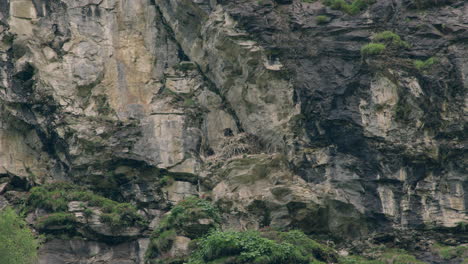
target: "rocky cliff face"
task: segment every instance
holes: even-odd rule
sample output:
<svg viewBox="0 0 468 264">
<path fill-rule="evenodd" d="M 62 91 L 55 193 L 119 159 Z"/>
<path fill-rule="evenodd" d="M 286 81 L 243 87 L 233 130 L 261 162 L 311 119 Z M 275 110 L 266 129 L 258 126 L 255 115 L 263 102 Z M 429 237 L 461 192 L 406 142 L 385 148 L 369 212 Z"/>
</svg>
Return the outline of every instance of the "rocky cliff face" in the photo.
<svg viewBox="0 0 468 264">
<path fill-rule="evenodd" d="M 105 231 L 106 227 L 96 219 L 98 227 L 88 240 L 49 240 L 41 251 L 41 263 L 143 263 L 149 232 L 172 205 L 191 195 L 208 197 L 224 211 L 222 225 L 228 229 L 254 229 L 262 227 L 300 228 L 306 232 L 356 240 L 381 233 L 392 234 L 398 230 L 434 233 L 445 238 L 464 240 L 467 236 L 450 234 L 456 225 L 468 221 L 468 183 L 466 155 L 466 93 L 468 86 L 468 4 L 462 0 L 444 1 L 380 0 L 366 4 L 354 12 L 319 1 L 239 0 L 2 0 L 0 4 L 0 207 L 18 204 L 33 186 L 65 181 L 85 186 L 103 197 L 134 204 L 150 226 L 132 233 Z M 360 52 L 363 45 L 380 42 L 387 47 L 375 53 Z M 46 212 L 36 211 L 30 214 L 31 223 Z M 393 37 L 376 37 L 379 32 L 395 32 Z M 80 213 L 69 204 L 69 212 Z"/>
</svg>

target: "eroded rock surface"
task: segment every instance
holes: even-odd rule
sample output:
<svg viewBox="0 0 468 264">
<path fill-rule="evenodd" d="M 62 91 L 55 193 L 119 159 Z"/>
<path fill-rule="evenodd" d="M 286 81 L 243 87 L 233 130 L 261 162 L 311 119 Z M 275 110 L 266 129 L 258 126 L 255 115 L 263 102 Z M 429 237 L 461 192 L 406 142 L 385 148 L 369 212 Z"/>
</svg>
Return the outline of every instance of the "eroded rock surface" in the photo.
<svg viewBox="0 0 468 264">
<path fill-rule="evenodd" d="M 468 4 L 464 1 L 439 1 L 433 6 L 421 6 L 409 0 L 380 0 L 353 15 L 325 6 L 321 1 L 177 0 L 9 0 L 0 2 L 0 206 L 19 204 L 31 186 L 58 181 L 74 182 L 114 200 L 131 202 L 154 222 L 174 204 L 192 195 L 211 198 L 222 209 L 224 228 L 248 229 L 268 226 L 301 229 L 307 232 L 357 239 L 381 232 L 436 229 L 448 230 L 468 220 L 468 179 L 466 155 L 466 93 L 468 86 Z M 105 244 L 99 241 L 48 241 L 41 252 L 41 263 L 143 263 L 142 247 L 149 233 L 141 230 L 119 245 Z M 373 35 L 386 30 L 395 32 L 409 45 L 390 49 L 377 56 L 361 56 L 361 47 L 373 41 Z M 414 60 L 426 60 L 435 57 L 436 63 L 425 68 L 415 68 Z M 107 234 L 96 219 L 95 232 Z M 186 251 L 185 241 L 175 251 Z M 325 16 L 327 21 L 321 23 L 317 16 Z"/>
</svg>

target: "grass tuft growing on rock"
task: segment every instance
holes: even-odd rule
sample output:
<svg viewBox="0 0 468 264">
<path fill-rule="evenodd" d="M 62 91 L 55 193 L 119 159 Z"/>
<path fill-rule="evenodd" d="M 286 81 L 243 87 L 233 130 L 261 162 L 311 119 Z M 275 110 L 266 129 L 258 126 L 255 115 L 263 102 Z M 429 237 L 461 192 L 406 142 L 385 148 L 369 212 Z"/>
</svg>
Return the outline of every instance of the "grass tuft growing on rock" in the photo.
<svg viewBox="0 0 468 264">
<path fill-rule="evenodd" d="M 320 15 L 316 17 L 316 20 L 317 24 L 325 24 L 329 22 L 329 17 L 328 17 L 324 15 Z"/>
<path fill-rule="evenodd" d="M 402 40 L 400 36 L 390 31 L 384 31 L 374 35 L 371 43 L 364 45 L 361 49 L 361 56 L 370 56 L 382 54 L 387 48 L 390 49 L 408 48 L 411 46 L 407 42 Z"/>
<path fill-rule="evenodd" d="M 424 61 L 420 60 L 415 60 L 413 63 L 416 69 L 420 70 L 420 71 L 429 69 L 432 66 L 436 63 L 437 63 L 437 60 L 433 57 L 430 58 Z"/>
<path fill-rule="evenodd" d="M 373 36 L 373 41 L 376 42 L 384 43 L 388 45 L 392 45 L 396 47 L 401 47 L 408 48 L 409 44 L 401 39 L 401 37 L 391 31 L 384 31 L 377 34 Z"/>
<path fill-rule="evenodd" d="M 385 44 L 377 43 L 370 43 L 366 45 L 364 45 L 361 49 L 361 53 L 363 56 L 367 56 L 378 55 L 384 52 L 386 48 L 386 46 Z"/>
<path fill-rule="evenodd" d="M 350 3 L 344 0 L 323 0 L 323 3 L 333 9 L 340 10 L 346 13 L 351 15 L 355 15 L 364 10 L 369 6 L 375 3 L 377 1 L 373 0 L 354 0 Z"/>
</svg>

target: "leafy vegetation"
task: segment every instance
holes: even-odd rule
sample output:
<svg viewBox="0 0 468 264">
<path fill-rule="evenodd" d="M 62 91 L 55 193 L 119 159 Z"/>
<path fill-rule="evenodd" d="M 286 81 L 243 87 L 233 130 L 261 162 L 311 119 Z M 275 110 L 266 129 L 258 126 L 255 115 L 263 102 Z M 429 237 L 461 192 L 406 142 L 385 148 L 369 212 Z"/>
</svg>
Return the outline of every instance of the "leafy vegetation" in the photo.
<svg viewBox="0 0 468 264">
<path fill-rule="evenodd" d="M 364 45 L 361 49 L 361 54 L 364 56 L 368 56 L 377 55 L 382 53 L 388 48 L 408 48 L 411 46 L 407 42 L 403 41 L 400 36 L 390 31 L 384 31 L 374 35 L 371 43 Z"/>
<path fill-rule="evenodd" d="M 167 176 L 162 177 L 159 182 L 161 186 L 169 186 L 173 184 L 174 182 L 174 178 L 168 175 L 165 175 Z"/>
<path fill-rule="evenodd" d="M 196 248 L 189 260 L 187 264 L 220 264 L 235 263 L 288 264 L 316 264 L 323 263 L 358 264 L 424 264 L 424 262 L 417 260 L 414 256 L 403 250 L 399 249 L 390 249 L 383 247 L 379 248 L 380 251 L 375 259 L 370 259 L 360 256 L 355 256 L 339 257 L 334 249 L 330 248 L 311 239 L 300 231 L 294 230 L 289 232 L 269 231 L 264 232 L 254 231 L 248 231 L 244 232 L 230 231 L 225 232 L 219 231 L 214 231 L 204 238 L 197 240 Z"/>
<path fill-rule="evenodd" d="M 344 0 L 322 0 L 325 5 L 329 6 L 333 9 L 340 10 L 346 13 L 351 15 L 355 15 L 364 10 L 369 6 L 375 3 L 375 0 L 354 0 L 350 3 Z"/>
<path fill-rule="evenodd" d="M 272 264 L 321 264 L 330 263 L 353 264 L 423 264 L 406 251 L 394 249 L 379 248 L 379 253 L 375 259 L 368 259 L 357 256 L 339 257 L 335 250 L 310 238 L 302 232 L 296 230 L 285 232 L 268 229 L 264 229 L 260 231 L 223 231 L 219 229 L 220 218 L 218 210 L 208 201 L 194 197 L 190 197 L 175 206 L 162 220 L 159 226 L 154 232 L 146 255 L 148 263 L 176 263 L 199 264 L 241 264 L 245 263 Z M 189 245 L 190 254 L 173 256 L 170 253 L 177 236 L 188 236 L 193 240 Z M 191 226 L 201 219 L 211 219 L 213 223 L 203 226 L 203 232 L 191 232 Z"/>
<path fill-rule="evenodd" d="M 368 43 L 370 44 L 364 45 L 361 49 L 361 54 L 364 56 L 368 56 L 381 54 L 386 49 L 386 45 L 385 44 L 377 43 Z"/>
<path fill-rule="evenodd" d="M 8 207 L 0 212 L 0 263 L 5 264 L 30 264 L 34 263 L 37 257 L 37 250 L 39 243 L 32 233 L 27 227 L 27 225 L 24 220 L 19 217 L 14 210 Z"/>
<path fill-rule="evenodd" d="M 430 58 L 424 61 L 420 60 L 416 60 L 413 62 L 416 69 L 421 70 L 426 70 L 428 69 L 438 61 L 433 57 Z"/>
<path fill-rule="evenodd" d="M 232 263 L 251 263 L 274 264 L 280 263 L 285 264 L 297 264 L 324 263 L 320 260 L 329 260 L 325 256 L 331 254 L 332 250 L 325 247 L 310 239 L 300 231 L 280 232 L 273 232 L 261 233 L 257 231 L 248 231 L 244 232 L 230 231 L 215 231 L 198 241 L 198 247 L 189 260 L 188 264 L 217 263 L 217 264 Z"/>
<path fill-rule="evenodd" d="M 396 47 L 401 47 L 408 48 L 409 44 L 401 39 L 401 37 L 391 31 L 384 31 L 374 35 L 373 40 L 375 42 L 384 43 L 388 45 L 392 45 Z"/>
<path fill-rule="evenodd" d="M 340 10 L 348 14 L 352 15 L 356 15 L 360 12 L 364 10 L 377 1 L 375 0 L 354 0 L 350 1 L 342 0 L 322 0 L 322 3 L 327 6 L 331 8 L 336 10 Z M 312 3 L 318 1 L 316 0 L 302 0 L 302 2 L 308 3 Z"/>
<path fill-rule="evenodd" d="M 147 259 L 153 259 L 162 255 L 170 250 L 177 235 L 188 237 L 192 239 L 198 238 L 206 234 L 212 229 L 218 228 L 221 221 L 221 218 L 219 212 L 209 201 L 195 197 L 189 197 L 180 202 L 174 207 L 171 210 L 161 221 L 158 227 L 152 234 L 150 246 L 146 254 Z M 203 223 L 198 222 L 203 219 L 203 220 L 208 220 Z"/>
<path fill-rule="evenodd" d="M 67 183 L 53 183 L 32 188 L 31 193 L 26 204 L 26 210 L 31 211 L 38 207 L 54 213 L 38 221 L 38 227 L 44 228 L 51 225 L 63 225 L 66 221 L 65 227 L 70 227 L 75 221 L 68 215 L 68 203 L 72 201 L 81 201 L 86 202 L 89 206 L 101 208 L 102 212 L 100 217 L 102 221 L 109 224 L 112 228 L 117 229 L 129 226 L 133 226 L 137 225 L 142 226 L 146 224 L 138 213 L 136 208 L 130 204 L 126 203 L 119 203 L 101 196 L 95 194 L 82 187 Z M 88 208 L 83 208 L 86 217 L 92 216 L 92 210 Z"/>
<path fill-rule="evenodd" d="M 169 229 L 158 234 L 158 236 L 156 239 L 152 240 L 152 246 L 156 248 L 158 252 L 166 252 L 170 250 L 173 243 L 177 234 L 175 230 L 173 229 Z"/>
<path fill-rule="evenodd" d="M 436 244 L 434 247 L 439 256 L 444 259 L 447 260 L 455 258 L 464 258 L 468 261 L 468 245 L 452 246 L 448 246 L 440 244 Z"/>
<path fill-rule="evenodd" d="M 190 224 L 199 219 L 212 219 L 214 224 L 215 225 L 219 224 L 221 220 L 218 210 L 212 205 L 209 201 L 192 196 L 178 203 L 175 207 L 171 209 L 170 213 L 162 219 L 160 224 L 158 230 L 161 231 L 172 229 L 178 229 L 185 232 L 184 233 L 190 237 L 191 233 L 187 228 L 189 228 Z"/>
<path fill-rule="evenodd" d="M 392 249 L 385 251 L 379 259 L 382 263 L 389 263 L 390 260 L 394 264 L 424 264 L 424 262 L 417 260 L 414 256 L 403 250 L 399 249 Z"/>
<path fill-rule="evenodd" d="M 459 222 L 457 223 L 456 224 L 455 229 L 459 231 L 460 232 L 468 232 L 468 222 Z"/>
<path fill-rule="evenodd" d="M 329 22 L 329 17 L 328 17 L 324 15 L 320 15 L 316 17 L 316 22 L 319 24 L 325 24 Z"/>
<path fill-rule="evenodd" d="M 296 249 L 300 251 L 302 255 L 312 254 L 314 258 L 320 261 L 329 262 L 336 262 L 338 258 L 337 254 L 333 249 L 329 247 L 319 243 L 315 240 L 311 239 L 301 231 L 297 230 L 293 230 L 288 232 L 269 232 L 264 234 L 264 236 L 269 236 L 270 238 L 273 233 L 273 239 L 289 243 L 295 246 Z"/>
</svg>

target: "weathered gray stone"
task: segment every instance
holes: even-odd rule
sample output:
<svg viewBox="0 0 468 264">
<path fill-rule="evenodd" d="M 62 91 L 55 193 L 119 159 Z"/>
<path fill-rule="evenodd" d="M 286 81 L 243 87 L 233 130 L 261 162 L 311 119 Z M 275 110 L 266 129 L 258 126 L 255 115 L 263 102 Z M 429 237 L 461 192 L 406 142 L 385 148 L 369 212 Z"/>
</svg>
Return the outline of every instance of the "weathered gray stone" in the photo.
<svg viewBox="0 0 468 264">
<path fill-rule="evenodd" d="M 139 248 L 137 241 L 115 245 L 111 247 L 103 243 L 80 240 L 61 240 L 55 239 L 44 244 L 40 251 L 41 256 L 39 260 L 39 264 L 52 264 L 75 263 L 84 263 L 88 264 L 107 263 L 132 264 L 139 264 L 144 260 L 140 258 L 141 254 L 140 250 L 145 250 L 145 248 Z"/>
<path fill-rule="evenodd" d="M 182 256 L 186 256 L 190 253 L 189 248 L 189 244 L 191 240 L 192 239 L 182 236 L 176 236 L 172 247 L 169 252 L 170 255 L 175 257 L 178 256 L 178 257 Z"/>
<path fill-rule="evenodd" d="M 211 196 L 225 213 L 223 227 L 230 229 L 245 229 L 266 226 L 297 228 L 310 232 L 331 232 L 335 235 L 355 238 L 386 230 L 409 230 L 422 227 L 452 228 L 460 222 L 467 222 L 466 131 L 468 56 L 466 46 L 468 3 L 462 0 L 438 1 L 431 7 L 414 5 L 414 0 L 380 0 L 354 16 L 325 6 L 320 2 L 278 0 L 274 1 L 140 0 L 125 1 L 109 0 L 8 0 L 0 3 L 0 174 L 20 180 L 0 189 L 0 208 L 23 200 L 29 187 L 49 182 L 68 181 L 87 186 L 112 198 L 133 203 L 152 220 L 150 229 L 157 228 L 160 216 L 173 205 L 191 195 Z M 87 241 L 54 242 L 45 245 L 40 258 L 41 263 L 141 263 L 149 232 L 132 227 L 117 232 L 99 220 L 100 209 L 94 207 L 91 219 L 85 218 L 78 201 L 68 205 L 82 226 L 89 225 L 97 240 L 133 238 L 139 241 L 124 243 L 121 256 L 118 247 Z M 381 56 L 361 57 L 360 48 L 376 38 L 372 35 L 384 29 L 398 33 L 410 46 L 398 49 L 389 46 Z M 431 57 L 437 58 L 437 63 L 425 69 L 416 69 L 414 59 L 426 60 Z M 186 254 L 186 241 L 181 240 L 174 254 Z M 317 23 L 318 15 L 327 15 L 327 24 Z M 35 223 L 37 212 L 28 216 L 28 223 Z M 457 236 L 447 233 L 440 236 Z"/>
<path fill-rule="evenodd" d="M 198 193 L 196 187 L 196 186 L 189 182 L 183 181 L 174 181 L 174 183 L 164 189 L 166 190 L 168 199 L 171 203 L 176 204 L 180 201 L 187 197 L 192 196 L 196 196 Z"/>
</svg>

